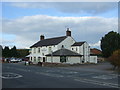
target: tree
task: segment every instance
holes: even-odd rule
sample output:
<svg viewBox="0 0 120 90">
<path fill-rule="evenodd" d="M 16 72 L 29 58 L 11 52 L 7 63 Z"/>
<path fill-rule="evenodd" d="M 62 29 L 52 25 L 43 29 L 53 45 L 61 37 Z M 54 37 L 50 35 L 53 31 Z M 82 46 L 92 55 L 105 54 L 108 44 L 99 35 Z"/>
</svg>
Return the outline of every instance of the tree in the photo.
<svg viewBox="0 0 120 90">
<path fill-rule="evenodd" d="M 113 53 L 108 59 L 113 66 L 114 64 L 114 70 L 117 66 L 120 71 L 120 49 L 117 50 L 113 52 Z"/>
<path fill-rule="evenodd" d="M 6 58 L 12 56 L 10 54 L 10 50 L 8 46 L 5 46 L 5 47 L 2 52 L 2 56 Z"/>
<path fill-rule="evenodd" d="M 2 57 L 2 53 L 3 49 L 1 45 L 0 46 L 0 57 Z"/>
<path fill-rule="evenodd" d="M 16 47 L 15 45 L 12 49 L 11 47 L 10 54 L 11 52 L 11 57 L 17 57 L 18 55 L 18 53 L 16 49 Z"/>
<path fill-rule="evenodd" d="M 19 52 L 19 57 L 22 58 L 23 58 L 29 54 L 29 49 L 17 49 L 18 54 Z"/>
<path fill-rule="evenodd" d="M 112 31 L 110 32 L 103 37 L 102 36 L 101 42 L 101 46 L 100 44 L 102 52 L 104 57 L 108 58 L 108 57 L 112 55 L 112 54 L 115 50 L 120 49 L 120 34 L 116 32 Z"/>
</svg>

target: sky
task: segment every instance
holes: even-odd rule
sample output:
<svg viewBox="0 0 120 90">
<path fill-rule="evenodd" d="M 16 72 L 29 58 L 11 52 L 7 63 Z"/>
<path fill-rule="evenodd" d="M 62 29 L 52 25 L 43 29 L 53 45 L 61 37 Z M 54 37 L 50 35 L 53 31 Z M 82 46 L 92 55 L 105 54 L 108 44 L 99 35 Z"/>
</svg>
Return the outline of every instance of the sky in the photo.
<svg viewBox="0 0 120 90">
<path fill-rule="evenodd" d="M 102 37 L 106 34 L 111 31 L 115 31 L 118 32 L 118 3 L 116 2 L 2 2 L 2 13 L 2 18 L 0 18 L 2 21 L 2 30 L 0 34 L 1 36 L 2 34 L 2 47 L 6 46 L 13 47 L 14 45 L 18 48 L 28 48 L 38 41 L 40 40 L 40 35 L 45 35 L 45 38 L 50 38 L 54 37 L 65 36 L 66 34 L 66 28 L 70 28 L 72 35 L 76 42 L 87 41 L 91 48 L 96 48 L 100 49 L 100 41 Z"/>
</svg>

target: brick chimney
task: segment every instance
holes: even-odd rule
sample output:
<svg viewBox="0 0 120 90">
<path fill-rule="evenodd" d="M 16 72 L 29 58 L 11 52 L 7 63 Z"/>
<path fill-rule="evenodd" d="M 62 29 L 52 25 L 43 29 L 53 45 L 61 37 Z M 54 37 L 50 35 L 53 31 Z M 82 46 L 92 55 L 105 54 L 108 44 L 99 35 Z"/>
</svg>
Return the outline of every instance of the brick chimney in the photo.
<svg viewBox="0 0 120 90">
<path fill-rule="evenodd" d="M 44 35 L 41 35 L 40 38 L 40 40 L 44 40 Z"/>
<path fill-rule="evenodd" d="M 71 36 L 71 32 L 69 28 L 67 28 L 66 35 L 67 36 Z"/>
</svg>

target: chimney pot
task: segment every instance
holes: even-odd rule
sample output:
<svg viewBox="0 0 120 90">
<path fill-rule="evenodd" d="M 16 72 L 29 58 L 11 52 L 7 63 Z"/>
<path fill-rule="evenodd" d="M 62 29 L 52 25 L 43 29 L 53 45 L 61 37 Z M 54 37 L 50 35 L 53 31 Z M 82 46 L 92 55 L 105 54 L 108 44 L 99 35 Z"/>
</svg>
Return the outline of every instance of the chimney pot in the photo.
<svg viewBox="0 0 120 90">
<path fill-rule="evenodd" d="M 71 36 L 71 32 L 69 28 L 67 28 L 66 35 L 67 36 Z"/>
<path fill-rule="evenodd" d="M 40 38 L 40 40 L 44 40 L 44 35 L 41 35 Z"/>
</svg>

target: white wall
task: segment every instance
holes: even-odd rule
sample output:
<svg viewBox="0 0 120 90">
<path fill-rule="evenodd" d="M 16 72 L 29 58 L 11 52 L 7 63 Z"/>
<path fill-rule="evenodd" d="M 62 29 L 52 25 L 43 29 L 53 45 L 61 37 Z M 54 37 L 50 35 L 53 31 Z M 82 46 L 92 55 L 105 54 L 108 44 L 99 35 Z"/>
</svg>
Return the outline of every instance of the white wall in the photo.
<svg viewBox="0 0 120 90">
<path fill-rule="evenodd" d="M 86 41 L 83 45 L 79 46 L 73 46 L 72 45 L 71 50 L 78 53 L 82 55 L 83 55 L 83 59 L 85 63 L 88 62 L 89 62 L 90 58 L 90 48 L 87 42 Z M 76 51 L 76 47 L 77 49 L 79 51 Z M 73 50 L 72 49 L 73 47 Z"/>
<path fill-rule="evenodd" d="M 64 45 L 64 48 L 71 50 L 71 44 L 72 46 L 75 42 L 75 41 L 72 37 L 68 36 L 67 38 L 60 43 L 59 43 L 57 47 L 59 48 L 57 49 L 61 49 L 62 45 Z"/>
<path fill-rule="evenodd" d="M 93 63 L 97 63 L 97 56 L 90 56 L 90 61 L 88 62 Z"/>
<path fill-rule="evenodd" d="M 58 56 L 50 57 L 52 56 L 47 56 L 46 58 L 46 62 L 49 62 L 60 63 L 60 57 Z"/>
<path fill-rule="evenodd" d="M 79 56 L 74 57 L 76 56 L 69 56 L 67 62 L 66 63 L 74 64 L 77 63 L 81 63 L 81 60 Z"/>
</svg>

